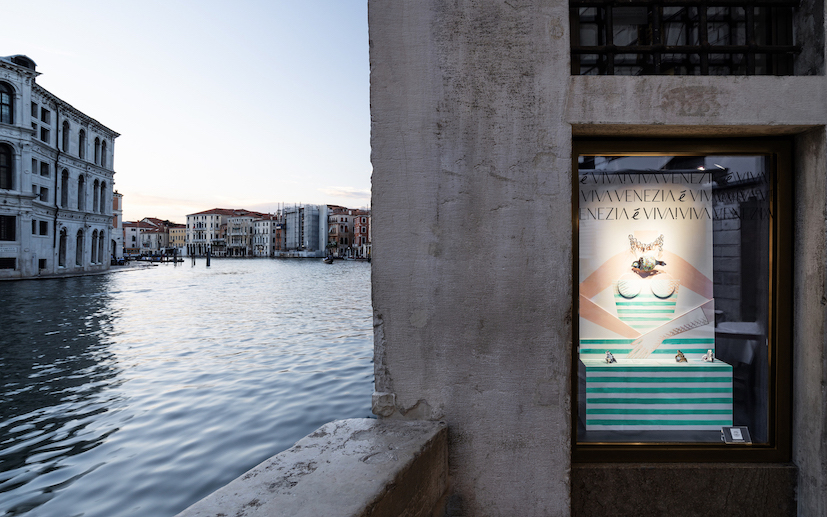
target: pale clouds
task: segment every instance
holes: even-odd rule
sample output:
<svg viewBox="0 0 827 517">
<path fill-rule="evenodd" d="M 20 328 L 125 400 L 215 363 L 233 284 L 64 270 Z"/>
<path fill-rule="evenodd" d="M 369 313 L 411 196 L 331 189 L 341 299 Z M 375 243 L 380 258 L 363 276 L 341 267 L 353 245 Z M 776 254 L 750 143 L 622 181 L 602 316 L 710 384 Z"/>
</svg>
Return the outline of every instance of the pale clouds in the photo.
<svg viewBox="0 0 827 517">
<path fill-rule="evenodd" d="M 370 190 L 366 190 L 349 187 L 337 187 L 330 187 L 319 189 L 323 194 L 332 198 L 347 198 L 357 200 L 362 200 L 366 201 L 370 199 L 371 194 Z"/>
</svg>

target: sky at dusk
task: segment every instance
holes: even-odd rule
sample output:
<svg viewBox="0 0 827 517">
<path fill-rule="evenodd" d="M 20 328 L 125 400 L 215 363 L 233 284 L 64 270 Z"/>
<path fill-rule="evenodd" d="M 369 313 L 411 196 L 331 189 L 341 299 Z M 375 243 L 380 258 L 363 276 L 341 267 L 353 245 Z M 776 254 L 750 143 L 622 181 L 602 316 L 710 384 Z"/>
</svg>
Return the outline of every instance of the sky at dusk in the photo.
<svg viewBox="0 0 827 517">
<path fill-rule="evenodd" d="M 274 211 L 278 203 L 335 204 L 353 207 L 369 206 L 371 177 L 367 0 L 132 0 L 28 0 L 4 4 L 3 28 L 0 32 L 0 55 L 25 54 L 37 63 L 37 84 L 118 133 L 114 148 L 115 187 L 124 197 L 124 220 L 157 217 L 183 223 L 187 214 L 216 207 Z"/>
</svg>

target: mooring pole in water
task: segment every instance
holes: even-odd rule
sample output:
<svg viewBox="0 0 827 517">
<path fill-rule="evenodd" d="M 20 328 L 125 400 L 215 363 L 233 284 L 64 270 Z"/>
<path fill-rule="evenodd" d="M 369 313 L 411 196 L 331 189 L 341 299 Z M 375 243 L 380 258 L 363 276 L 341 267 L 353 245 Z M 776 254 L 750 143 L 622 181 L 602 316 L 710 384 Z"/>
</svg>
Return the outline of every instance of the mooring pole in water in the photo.
<svg viewBox="0 0 827 517">
<path fill-rule="evenodd" d="M 207 249 L 206 260 L 206 266 L 209 267 L 210 267 L 211 252 L 211 249 L 209 248 Z"/>
<path fill-rule="evenodd" d="M 173 260 L 174 266 L 177 266 L 177 248 L 173 248 Z"/>
</svg>

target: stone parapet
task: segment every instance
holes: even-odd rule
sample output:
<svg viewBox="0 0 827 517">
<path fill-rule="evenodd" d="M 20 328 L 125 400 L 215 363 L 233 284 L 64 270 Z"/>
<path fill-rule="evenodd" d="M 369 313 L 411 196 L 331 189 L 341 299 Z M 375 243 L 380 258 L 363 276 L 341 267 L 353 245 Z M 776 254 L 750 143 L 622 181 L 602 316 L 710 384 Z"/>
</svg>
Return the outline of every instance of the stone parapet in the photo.
<svg viewBox="0 0 827 517">
<path fill-rule="evenodd" d="M 447 490 L 447 425 L 438 422 L 384 421 L 372 419 L 349 419 L 329 423 L 302 439 L 289 449 L 267 460 L 217 491 L 181 512 L 178 517 L 210 517 L 242 515 L 246 517 L 273 516 L 315 517 L 320 516 L 423 517 L 433 515 L 439 501 Z"/>
</svg>

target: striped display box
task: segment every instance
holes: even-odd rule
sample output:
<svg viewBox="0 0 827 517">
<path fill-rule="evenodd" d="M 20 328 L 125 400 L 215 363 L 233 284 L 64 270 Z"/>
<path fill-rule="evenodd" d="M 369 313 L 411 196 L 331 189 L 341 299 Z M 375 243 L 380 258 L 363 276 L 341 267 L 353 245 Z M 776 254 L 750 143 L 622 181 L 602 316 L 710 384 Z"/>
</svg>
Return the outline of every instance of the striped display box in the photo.
<svg viewBox="0 0 827 517">
<path fill-rule="evenodd" d="M 686 363 L 678 363 L 672 360 L 645 359 L 641 360 L 620 360 L 616 363 L 608 364 L 599 359 L 582 359 L 586 373 L 586 430 L 718 430 L 723 426 L 732 426 L 732 367 L 728 364 L 718 360 L 711 363 L 693 359 Z"/>
</svg>

